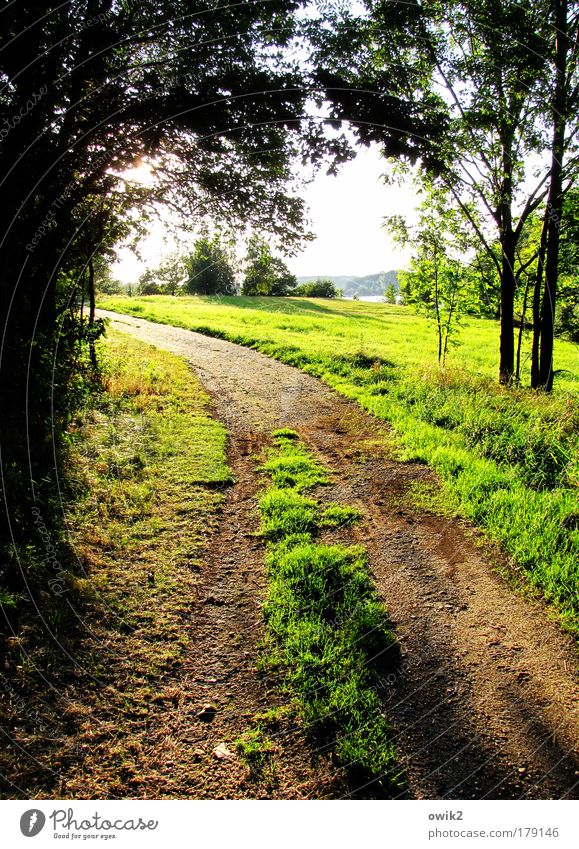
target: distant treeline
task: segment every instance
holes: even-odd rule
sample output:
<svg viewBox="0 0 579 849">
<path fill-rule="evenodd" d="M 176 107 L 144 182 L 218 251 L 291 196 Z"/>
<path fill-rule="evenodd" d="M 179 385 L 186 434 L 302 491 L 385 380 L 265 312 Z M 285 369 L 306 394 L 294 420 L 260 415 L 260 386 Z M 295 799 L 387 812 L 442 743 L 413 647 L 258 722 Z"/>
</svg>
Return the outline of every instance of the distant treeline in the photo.
<svg viewBox="0 0 579 849">
<path fill-rule="evenodd" d="M 394 286 L 394 291 L 398 295 L 400 291 L 398 273 L 395 269 L 390 271 L 377 273 L 364 276 L 339 276 L 325 275 L 319 278 L 313 276 L 297 278 L 299 284 L 310 282 L 320 279 L 331 280 L 338 290 L 342 292 L 344 297 L 365 296 L 383 296 L 390 286 Z"/>
</svg>

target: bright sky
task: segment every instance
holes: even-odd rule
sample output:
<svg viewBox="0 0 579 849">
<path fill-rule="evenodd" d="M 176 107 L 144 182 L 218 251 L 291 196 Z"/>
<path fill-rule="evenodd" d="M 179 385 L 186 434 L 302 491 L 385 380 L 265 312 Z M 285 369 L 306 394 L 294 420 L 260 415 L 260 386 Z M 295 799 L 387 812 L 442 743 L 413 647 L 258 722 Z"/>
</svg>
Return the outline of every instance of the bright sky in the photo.
<svg viewBox="0 0 579 849">
<path fill-rule="evenodd" d="M 361 148 L 357 158 L 343 166 L 337 177 L 331 177 L 321 174 L 303 191 L 316 239 L 306 245 L 302 253 L 287 259 L 288 266 L 297 276 L 350 275 L 360 276 L 403 267 L 409 259 L 408 253 L 395 246 L 381 225 L 384 215 L 396 214 L 411 215 L 416 203 L 412 191 L 403 187 L 385 185 L 382 178 L 386 166 L 376 148 Z M 113 267 L 113 274 L 124 282 L 135 282 L 147 266 L 156 267 L 164 255 L 178 249 L 182 251 L 185 245 L 163 225 L 156 224 L 151 227 L 150 236 L 141 243 L 140 250 L 144 262 L 140 262 L 131 250 L 125 249 L 119 250 L 119 261 Z"/>
<path fill-rule="evenodd" d="M 304 196 L 309 207 L 316 240 L 308 244 L 302 253 L 287 262 L 296 276 L 317 275 L 353 275 L 360 276 L 400 268 L 407 262 L 409 255 L 395 246 L 382 226 L 383 216 L 393 214 L 411 215 L 415 205 L 412 193 L 403 187 L 385 185 L 382 176 L 385 170 L 385 161 L 381 159 L 376 148 L 362 148 L 355 160 L 346 164 L 336 178 L 321 175 L 308 187 Z"/>
</svg>

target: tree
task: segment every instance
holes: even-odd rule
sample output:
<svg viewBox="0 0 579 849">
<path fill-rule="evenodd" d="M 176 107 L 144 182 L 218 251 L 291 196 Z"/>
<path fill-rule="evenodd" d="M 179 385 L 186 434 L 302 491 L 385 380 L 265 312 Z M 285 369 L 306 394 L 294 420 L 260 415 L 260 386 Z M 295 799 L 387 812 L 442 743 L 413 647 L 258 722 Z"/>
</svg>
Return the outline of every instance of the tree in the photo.
<svg viewBox="0 0 579 849">
<path fill-rule="evenodd" d="M 235 280 L 235 273 L 230 248 L 218 234 L 212 236 L 206 235 L 200 237 L 195 243 L 193 252 L 186 261 L 187 280 L 186 289 L 189 294 L 210 295 L 234 295 L 237 291 Z"/>
<path fill-rule="evenodd" d="M 579 191 L 575 188 L 571 188 L 564 194 L 560 232 L 557 277 L 556 305 L 554 325 L 554 334 L 564 335 L 573 341 L 579 341 Z M 528 230 L 528 237 L 535 260 L 529 270 L 531 279 L 531 292 L 534 286 L 533 324 L 538 321 L 538 328 L 533 327 L 532 372 L 533 382 L 538 385 L 540 358 L 540 340 L 542 336 L 540 302 L 544 293 L 537 289 L 537 281 L 542 281 L 543 273 L 539 265 L 539 255 L 545 244 L 545 218 L 544 213 L 534 215 Z"/>
<path fill-rule="evenodd" d="M 334 298 L 338 297 L 338 291 L 333 281 L 327 278 L 319 278 L 313 281 L 304 283 L 298 286 L 292 294 L 299 296 L 317 298 Z"/>
<path fill-rule="evenodd" d="M 559 290 L 557 298 L 558 310 L 556 317 L 556 329 L 574 342 L 579 342 L 579 191 L 575 189 L 567 193 L 564 201 L 561 232 L 559 272 Z"/>
<path fill-rule="evenodd" d="M 85 351 L 101 328 L 94 313 L 95 259 L 137 224 L 130 212 L 169 203 L 195 222 L 210 214 L 239 226 L 250 220 L 256 227 L 268 228 L 289 245 L 298 243 L 304 231 L 303 202 L 289 189 L 293 179 L 292 162 L 320 141 L 316 159 L 324 158 L 322 134 L 317 121 L 302 118 L 309 85 L 301 71 L 284 54 L 296 31 L 295 0 L 238 4 L 218 9 L 208 0 L 125 3 L 102 0 L 83 0 L 51 6 L 35 1 L 11 4 L 3 16 L 0 58 L 0 179 L 3 191 L 0 212 L 0 325 L 3 335 L 0 365 L 0 441 L 3 470 L 4 526 L 0 528 L 0 540 L 18 540 L 30 524 L 27 504 L 43 497 L 38 482 L 53 479 L 54 444 L 73 408 Z M 131 186 L 122 173 L 143 160 L 153 163 L 158 181 L 151 187 Z M 89 294 L 88 319 L 75 308 L 80 292 Z M 326 151 L 340 157 L 341 141 L 324 146 Z"/>
<path fill-rule="evenodd" d="M 144 296 L 155 295 L 163 294 L 163 290 L 161 286 L 158 282 L 158 278 L 155 271 L 147 269 L 140 276 L 137 283 L 137 293 Z"/>
<path fill-rule="evenodd" d="M 161 263 L 156 271 L 156 276 L 162 287 L 164 292 L 171 295 L 176 295 L 184 284 L 187 278 L 186 263 L 184 259 L 178 255 L 174 254 L 169 256 Z"/>
<path fill-rule="evenodd" d="M 174 254 L 169 256 L 155 269 L 147 269 L 141 274 L 137 283 L 137 293 L 143 296 L 165 294 L 176 295 L 187 278 L 186 259 Z"/>
<path fill-rule="evenodd" d="M 477 306 L 476 290 L 473 286 L 473 278 L 462 259 L 469 249 L 469 239 L 456 212 L 448 205 L 445 193 L 433 190 L 421 205 L 418 224 L 410 229 L 402 216 L 390 216 L 385 221 L 385 225 L 397 242 L 404 246 L 410 245 L 414 250 L 408 271 L 398 272 L 404 302 L 413 305 L 419 313 L 426 315 L 434 323 L 437 333 L 437 354 L 439 366 L 444 367 L 450 344 L 456 340 L 456 335 L 466 313 L 475 311 Z"/>
<path fill-rule="evenodd" d="M 144 157 L 155 158 L 160 183 L 149 198 L 187 202 L 197 218 L 202 211 L 218 210 L 220 215 L 266 223 L 289 242 L 298 239 L 302 230 L 302 201 L 286 192 L 292 156 L 305 143 L 287 129 L 299 127 L 305 98 L 302 74 L 281 55 L 294 31 L 294 0 L 279 0 L 274 4 L 246 4 L 216 13 L 210 2 L 179 2 L 127 4 L 81 0 L 47 11 L 42 3 L 13 4 L 4 22 L 0 72 L 4 84 L 0 113 L 0 172 L 4 199 L 0 213 L 3 244 L 0 259 L 0 316 L 14 362 L 4 361 L 9 374 L 32 332 L 52 334 L 61 305 L 57 291 L 61 269 L 66 267 L 72 240 L 91 223 L 76 219 L 87 199 L 108 197 L 102 219 L 102 242 L 114 217 L 124 214 L 127 187 L 117 175 Z M 19 409 L 25 409 L 24 398 L 18 397 Z M 315 136 L 313 121 L 306 132 Z"/>
<path fill-rule="evenodd" d="M 551 391 L 554 377 L 553 352 L 557 297 L 561 227 L 565 195 L 573 185 L 576 176 L 577 152 L 577 113 L 579 105 L 579 4 L 563 0 L 552 0 L 550 6 L 552 29 L 549 54 L 549 95 L 546 101 L 551 133 L 550 148 L 549 186 L 546 200 L 542 231 L 538 251 L 538 261 L 533 304 L 533 340 L 531 374 L 531 386 Z"/>
<path fill-rule="evenodd" d="M 245 272 L 242 287 L 242 295 L 282 296 L 292 294 L 297 286 L 297 279 L 289 270 L 283 260 L 274 256 L 268 244 L 262 239 L 254 234 L 249 241 L 245 261 Z"/>
<path fill-rule="evenodd" d="M 389 284 L 384 292 L 384 296 L 387 303 L 392 304 L 396 304 L 396 292 L 394 284 Z"/>
<path fill-rule="evenodd" d="M 383 123 L 383 102 L 406 104 L 398 140 L 384 144 L 385 155 L 403 155 L 409 163 L 419 160 L 422 174 L 449 192 L 457 208 L 469 224 L 489 262 L 495 266 L 500 286 L 500 381 L 507 384 L 515 375 L 514 308 L 517 285 L 515 270 L 517 246 L 528 217 L 545 202 L 547 192 L 560 200 L 558 171 L 553 158 L 562 163 L 562 148 L 574 143 L 572 131 L 563 142 L 564 131 L 576 109 L 577 86 L 566 102 L 560 95 L 563 60 L 560 53 L 573 44 L 573 76 L 577 57 L 576 10 L 561 29 L 563 0 L 532 2 L 528 0 L 457 0 L 399 3 L 366 0 L 365 16 L 346 10 L 322 38 L 331 71 L 324 74 L 334 117 L 343 119 L 352 116 L 353 94 L 342 91 L 346 80 L 351 88 L 383 89 L 382 103 L 365 98 L 367 127 L 354 127 L 362 141 L 381 136 L 374 126 Z M 551 233 L 550 281 L 554 281 L 557 242 L 553 220 L 545 226 Z M 431 129 L 420 137 L 406 127 L 412 116 Z M 545 133 L 545 114 L 558 115 L 550 141 Z M 530 189 L 531 161 L 542 163 Z M 552 283 L 542 303 L 555 303 Z M 332 61 L 328 47 L 342 45 Z M 546 334 L 544 309 L 540 324 Z M 565 171 L 571 180 L 574 163 Z M 548 333 L 544 338 L 548 360 Z"/>
<path fill-rule="evenodd" d="M 94 259 L 94 269 L 95 277 L 94 284 L 96 292 L 107 295 L 120 294 L 123 290 L 123 285 L 118 279 L 114 278 L 112 272 L 110 264 L 104 256 L 100 255 Z"/>
</svg>

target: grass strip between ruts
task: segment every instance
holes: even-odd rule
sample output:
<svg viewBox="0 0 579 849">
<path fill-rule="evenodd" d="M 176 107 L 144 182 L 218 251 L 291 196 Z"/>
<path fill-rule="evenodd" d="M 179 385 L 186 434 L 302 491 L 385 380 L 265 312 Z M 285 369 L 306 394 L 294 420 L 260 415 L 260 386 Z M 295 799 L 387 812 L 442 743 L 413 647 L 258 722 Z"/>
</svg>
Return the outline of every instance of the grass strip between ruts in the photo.
<svg viewBox="0 0 579 849">
<path fill-rule="evenodd" d="M 262 468 L 271 477 L 271 484 L 260 497 L 261 529 L 268 545 L 267 560 L 268 589 L 264 612 L 267 629 L 265 666 L 282 671 L 285 685 L 298 704 L 299 712 L 312 739 L 320 750 L 334 752 L 343 768 L 371 780 L 380 779 L 384 784 L 399 785 L 401 781 L 388 722 L 378 693 L 381 679 L 390 660 L 395 639 L 388 626 L 386 612 L 371 581 L 363 547 L 316 541 L 316 534 L 323 528 L 335 530 L 358 519 L 361 515 L 354 508 L 334 504 L 323 510 L 314 498 L 303 493 L 329 481 L 326 471 L 311 455 L 293 430 L 284 429 L 273 432 L 274 444 Z"/>
</svg>

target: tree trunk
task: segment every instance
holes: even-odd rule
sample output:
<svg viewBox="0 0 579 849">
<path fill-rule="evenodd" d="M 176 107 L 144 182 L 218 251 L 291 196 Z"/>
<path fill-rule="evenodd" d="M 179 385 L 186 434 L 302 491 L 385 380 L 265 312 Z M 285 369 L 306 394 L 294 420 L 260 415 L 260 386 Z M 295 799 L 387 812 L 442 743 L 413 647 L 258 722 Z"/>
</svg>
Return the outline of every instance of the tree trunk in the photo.
<svg viewBox="0 0 579 849">
<path fill-rule="evenodd" d="M 502 256 L 501 281 L 500 351 L 499 380 L 501 384 L 509 384 L 514 376 L 514 358 L 515 354 L 514 337 L 514 300 L 516 279 L 514 271 L 515 255 L 515 244 L 512 232 L 508 232 L 503 235 Z"/>
<path fill-rule="evenodd" d="M 540 323 L 540 352 L 538 385 L 547 391 L 551 391 L 553 384 L 553 360 L 555 315 L 557 287 L 560 219 L 558 213 L 553 212 L 555 219 L 549 222 L 549 230 L 545 268 L 544 285 Z"/>
<path fill-rule="evenodd" d="M 501 201 L 497 221 L 499 225 L 501 253 L 500 296 L 500 349 L 499 382 L 504 385 L 509 385 L 514 377 L 515 359 L 514 330 L 514 301 L 516 285 L 515 269 L 516 237 L 513 230 L 512 217 L 513 182 L 513 159 L 512 154 L 513 140 L 512 133 L 507 132 L 502 137 L 502 172 Z"/>
<path fill-rule="evenodd" d="M 562 181 L 566 126 L 566 84 L 568 40 L 567 0 L 555 0 L 556 55 L 555 60 L 556 74 L 553 104 L 553 137 L 551 153 L 551 175 L 547 206 L 547 244 L 545 266 L 544 290 L 541 314 L 539 378 L 539 385 L 547 391 L 551 391 L 553 384 L 553 351 L 561 218 L 562 210 Z"/>
<path fill-rule="evenodd" d="M 91 255 L 88 262 L 88 283 L 89 305 L 89 351 L 91 364 L 96 371 L 98 363 L 97 362 L 96 352 L 93 333 L 93 329 L 96 315 L 95 278 L 93 256 Z"/>
<path fill-rule="evenodd" d="M 524 294 L 518 335 L 516 355 L 515 381 L 520 384 L 521 349 L 522 345 L 522 340 L 525 324 L 527 308 L 528 296 L 530 285 L 530 275 L 527 275 L 527 277 Z"/>
<path fill-rule="evenodd" d="M 532 315 L 533 317 L 533 333 L 531 363 L 531 388 L 538 388 L 540 382 L 539 367 L 539 361 L 541 330 L 541 295 L 543 284 L 545 255 L 546 250 L 548 227 L 548 218 L 545 212 L 541 234 L 538 256 L 537 272 L 534 286 Z"/>
<path fill-rule="evenodd" d="M 453 316 L 457 298 L 457 293 L 453 291 L 449 307 L 445 329 L 444 341 L 443 358 L 442 363 L 445 368 L 446 358 L 448 351 L 449 338 L 452 326 Z"/>
<path fill-rule="evenodd" d="M 438 365 L 441 366 L 442 352 L 442 330 L 440 314 L 440 310 L 438 286 L 438 271 L 437 266 L 438 258 L 435 253 L 435 265 L 434 274 L 435 286 L 434 290 L 435 306 L 435 312 L 437 325 L 438 343 Z"/>
</svg>

